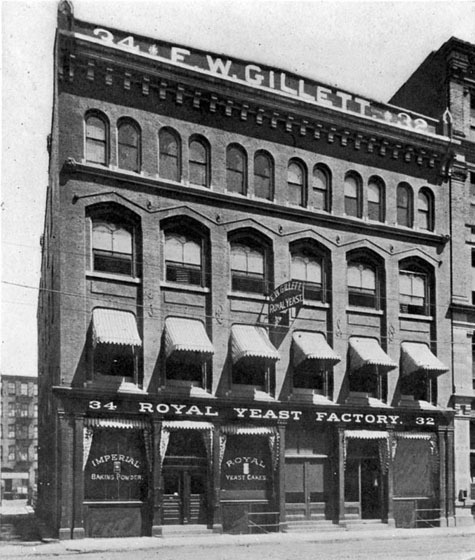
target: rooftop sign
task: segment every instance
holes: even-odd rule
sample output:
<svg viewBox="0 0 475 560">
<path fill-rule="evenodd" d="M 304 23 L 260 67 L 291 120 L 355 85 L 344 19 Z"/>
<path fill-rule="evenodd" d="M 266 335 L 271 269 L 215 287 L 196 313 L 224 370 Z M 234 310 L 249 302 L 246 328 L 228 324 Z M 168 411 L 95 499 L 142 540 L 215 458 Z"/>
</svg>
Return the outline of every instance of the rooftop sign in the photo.
<svg viewBox="0 0 475 560">
<path fill-rule="evenodd" d="M 423 133 L 435 134 L 435 121 L 395 107 L 367 99 L 351 93 L 260 64 L 250 63 L 232 58 L 146 38 L 92 26 L 76 20 L 75 35 L 80 38 L 102 43 L 110 47 L 138 54 L 151 59 L 172 64 L 191 71 L 209 75 L 269 92 L 300 100 L 310 104 L 329 108 L 337 111 L 387 123 L 394 126 Z"/>
</svg>

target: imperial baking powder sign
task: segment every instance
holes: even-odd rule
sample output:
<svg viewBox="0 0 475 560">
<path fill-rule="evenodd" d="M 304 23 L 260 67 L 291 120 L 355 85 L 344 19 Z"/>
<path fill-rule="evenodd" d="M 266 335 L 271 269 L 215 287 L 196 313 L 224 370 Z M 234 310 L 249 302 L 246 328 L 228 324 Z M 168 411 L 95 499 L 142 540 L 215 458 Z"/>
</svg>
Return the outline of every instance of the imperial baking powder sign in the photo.
<svg viewBox="0 0 475 560">
<path fill-rule="evenodd" d="M 295 98 L 308 103 L 385 122 L 394 126 L 411 129 L 420 133 L 435 134 L 435 121 L 411 112 L 364 98 L 336 88 L 305 79 L 294 74 L 263 65 L 184 47 L 133 35 L 128 35 L 123 32 L 102 28 L 92 27 L 84 22 L 76 21 L 76 31 L 74 35 L 78 38 L 101 43 L 113 48 L 134 53 L 144 57 L 188 69 L 193 72 L 210 75 L 226 81 L 230 81 L 287 97 Z"/>
</svg>

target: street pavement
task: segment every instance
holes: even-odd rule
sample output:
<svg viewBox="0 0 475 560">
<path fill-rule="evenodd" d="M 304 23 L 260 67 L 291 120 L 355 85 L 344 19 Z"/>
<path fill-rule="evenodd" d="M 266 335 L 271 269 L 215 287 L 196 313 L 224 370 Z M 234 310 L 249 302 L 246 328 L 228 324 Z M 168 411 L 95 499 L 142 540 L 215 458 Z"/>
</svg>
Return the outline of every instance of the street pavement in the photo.
<svg viewBox="0 0 475 560">
<path fill-rule="evenodd" d="M 217 560 L 250 560 L 254 558 L 261 560 L 299 560 L 308 557 L 324 560 L 475 560 L 475 526 L 470 527 L 444 528 L 364 530 L 343 530 L 319 533 L 277 533 L 262 535 L 242 535 L 216 534 L 191 537 L 177 536 L 157 537 L 83 539 L 63 541 L 34 541 L 30 542 L 10 541 L 0 542 L 0 556 L 1 560 L 65 558 L 78 554 L 89 560 L 130 560 L 131 556 L 136 560 L 156 558 L 162 560 Z M 33 510 L 24 504 L 0 506 L 1 517 L 8 513 L 31 515 Z"/>
</svg>

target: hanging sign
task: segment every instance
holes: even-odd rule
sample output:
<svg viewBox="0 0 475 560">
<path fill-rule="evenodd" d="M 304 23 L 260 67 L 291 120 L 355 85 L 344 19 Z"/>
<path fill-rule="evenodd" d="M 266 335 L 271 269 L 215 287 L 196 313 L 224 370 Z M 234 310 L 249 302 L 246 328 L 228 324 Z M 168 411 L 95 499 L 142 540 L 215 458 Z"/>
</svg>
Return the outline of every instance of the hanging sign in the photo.
<svg viewBox="0 0 475 560">
<path fill-rule="evenodd" d="M 269 322 L 272 323 L 278 322 L 276 320 L 277 316 L 291 308 L 297 307 L 303 304 L 304 299 L 303 286 L 303 282 L 293 281 L 289 281 L 282 284 L 273 291 L 269 296 Z"/>
</svg>

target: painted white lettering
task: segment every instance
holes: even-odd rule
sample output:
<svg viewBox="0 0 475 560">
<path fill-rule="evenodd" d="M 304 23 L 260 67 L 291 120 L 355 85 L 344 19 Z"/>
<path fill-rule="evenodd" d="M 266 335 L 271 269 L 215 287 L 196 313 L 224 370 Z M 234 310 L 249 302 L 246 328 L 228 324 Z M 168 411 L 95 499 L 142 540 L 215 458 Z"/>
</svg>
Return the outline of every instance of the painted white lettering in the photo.
<svg viewBox="0 0 475 560">
<path fill-rule="evenodd" d="M 317 103 L 329 107 L 333 107 L 333 104 L 331 100 L 328 96 L 332 94 L 332 90 L 328 88 L 326 88 L 322 86 L 317 86 L 317 90 L 316 99 Z"/>
<path fill-rule="evenodd" d="M 362 414 L 353 414 L 353 418 L 356 423 L 361 423 L 361 419 L 362 419 L 364 415 Z"/>
<path fill-rule="evenodd" d="M 234 409 L 237 413 L 238 414 L 238 418 L 244 418 L 245 416 L 245 414 L 248 409 L 246 408 L 234 408 Z"/>
<path fill-rule="evenodd" d="M 342 107 L 343 109 L 348 110 L 348 100 L 349 102 L 352 98 L 352 95 L 344 92 L 338 91 L 337 90 L 336 94 L 342 101 Z"/>
<path fill-rule="evenodd" d="M 290 411 L 290 413 L 292 417 L 292 419 L 296 421 L 300 420 L 301 414 L 302 416 L 302 411 Z"/>
<path fill-rule="evenodd" d="M 140 408 L 139 407 L 139 412 L 148 412 L 152 413 L 153 411 L 153 407 L 151 403 L 144 403 L 140 402 L 139 404 Z"/>
<path fill-rule="evenodd" d="M 352 414 L 348 413 L 345 413 L 341 415 L 341 420 L 344 422 L 350 422 L 352 418 Z"/>
<path fill-rule="evenodd" d="M 250 64 L 245 67 L 245 80 L 250 84 L 258 86 L 262 85 L 264 77 L 261 73 L 261 69 L 258 65 Z"/>
<path fill-rule="evenodd" d="M 263 419 L 276 419 L 278 418 L 277 414 L 276 414 L 270 409 L 263 415 Z"/>
<path fill-rule="evenodd" d="M 365 113 L 366 115 L 366 108 L 370 108 L 371 106 L 370 102 L 366 100 L 361 98 L 355 97 L 354 101 L 358 104 L 360 105 L 360 114 L 364 115 Z"/>
<path fill-rule="evenodd" d="M 219 413 L 217 411 L 213 411 L 211 406 L 206 406 L 205 409 L 205 415 L 210 416 L 218 416 Z"/>
<path fill-rule="evenodd" d="M 183 409 L 186 408 L 186 405 L 181 405 L 171 404 L 170 406 L 174 409 L 177 415 L 179 415 L 183 413 Z"/>
<path fill-rule="evenodd" d="M 283 72 L 281 72 L 280 77 L 280 87 L 281 91 L 294 95 L 297 95 L 297 91 L 286 84 L 286 74 Z"/>
<path fill-rule="evenodd" d="M 273 89 L 275 89 L 275 78 L 274 71 L 270 70 L 272 71 L 269 71 L 269 87 Z"/>
<path fill-rule="evenodd" d="M 337 414 L 333 412 L 328 417 L 328 422 L 338 422 L 340 420 Z"/>
<path fill-rule="evenodd" d="M 322 421 L 327 417 L 327 413 L 325 412 L 316 412 L 316 420 L 317 422 Z"/>
<path fill-rule="evenodd" d="M 281 410 L 278 415 L 279 419 L 289 419 L 290 417 L 290 412 L 287 410 Z"/>
<path fill-rule="evenodd" d="M 397 416 L 389 415 L 390 421 L 391 419 L 391 424 L 398 424 L 399 418 L 401 417 Z"/>
<path fill-rule="evenodd" d="M 218 74 L 225 75 L 223 76 L 228 76 L 231 68 L 232 62 L 231 60 L 226 60 L 226 63 L 223 63 L 222 59 L 220 58 L 213 59 L 210 55 L 207 55 L 207 59 L 209 68 L 211 72 Z"/>
<path fill-rule="evenodd" d="M 260 409 L 250 409 L 250 417 L 253 418 L 262 418 L 262 410 Z"/>
<path fill-rule="evenodd" d="M 305 89 L 305 81 L 301 78 L 298 83 L 298 95 L 303 99 L 312 100 L 310 101 L 315 101 L 314 97 L 306 92 Z"/>
<path fill-rule="evenodd" d="M 377 415 L 377 423 L 382 424 L 386 424 L 388 420 L 387 416 L 385 415 Z"/>
<path fill-rule="evenodd" d="M 374 423 L 376 420 L 375 416 L 371 414 L 369 414 L 365 416 L 365 421 L 368 423 Z"/>
<path fill-rule="evenodd" d="M 171 61 L 174 62 L 184 62 L 185 60 L 185 56 L 190 56 L 191 52 L 187 49 L 182 48 L 178 47 L 172 47 L 171 50 Z"/>
<path fill-rule="evenodd" d="M 156 408 L 157 412 L 162 413 L 160 414 L 165 414 L 169 412 L 170 408 L 167 404 L 163 403 L 159 403 L 161 404 L 157 404 Z"/>
<path fill-rule="evenodd" d="M 201 416 L 203 415 L 203 413 L 199 408 L 198 406 L 192 404 L 186 413 L 186 415 L 193 415 L 193 414 Z"/>
</svg>

